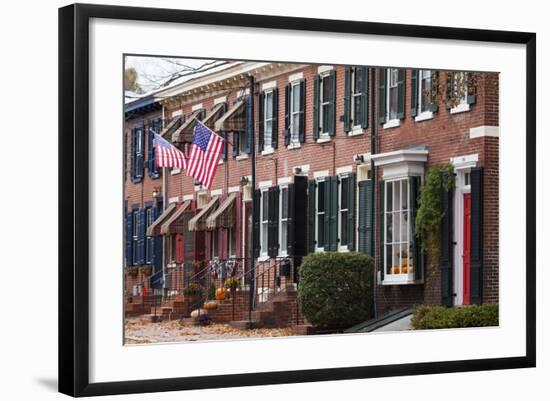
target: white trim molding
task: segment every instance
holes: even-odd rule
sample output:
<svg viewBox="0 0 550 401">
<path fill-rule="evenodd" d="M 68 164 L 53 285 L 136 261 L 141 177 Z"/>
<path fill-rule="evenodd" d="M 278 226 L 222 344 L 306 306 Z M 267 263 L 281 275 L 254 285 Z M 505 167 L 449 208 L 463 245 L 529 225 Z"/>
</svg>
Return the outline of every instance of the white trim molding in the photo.
<svg viewBox="0 0 550 401">
<path fill-rule="evenodd" d="M 330 65 L 322 65 L 318 67 L 318 74 L 322 74 L 322 73 L 330 71 L 334 69 L 334 66 Z"/>
<path fill-rule="evenodd" d="M 300 80 L 304 79 L 302 78 L 304 77 L 303 72 L 299 72 L 294 74 L 289 75 L 288 80 L 289 83 L 292 82 Z"/>
<path fill-rule="evenodd" d="M 179 202 L 179 196 L 174 196 L 176 197 L 170 197 L 168 200 L 168 204 L 175 203 Z"/>
<path fill-rule="evenodd" d="M 396 178 L 407 177 L 413 175 L 424 175 L 424 164 L 427 160 L 429 152 L 427 149 L 403 149 L 395 151 L 371 155 L 371 160 L 374 160 L 375 166 L 383 166 L 383 179 L 386 180 Z"/>
<path fill-rule="evenodd" d="M 190 195 L 183 195 L 183 196 L 182 200 L 185 201 L 192 200 L 194 199 L 194 195 L 192 194 L 188 194 Z"/>
<path fill-rule="evenodd" d="M 171 169 L 170 174 L 172 175 L 176 175 L 180 173 L 181 173 L 181 168 L 175 168 L 175 167 Z"/>
<path fill-rule="evenodd" d="M 264 91 L 270 89 L 276 88 L 276 81 L 274 80 L 262 84 L 261 88 L 263 92 Z"/>
<path fill-rule="evenodd" d="M 214 100 L 214 105 L 216 105 L 227 102 L 227 96 L 221 96 L 223 97 L 219 97 L 215 99 Z"/>
<path fill-rule="evenodd" d="M 310 169 L 310 165 L 308 164 L 304 165 L 302 165 L 294 166 L 292 170 L 293 174 L 298 168 L 301 169 L 301 173 L 297 175 L 306 175 L 308 174 Z"/>
<path fill-rule="evenodd" d="M 232 186 L 230 187 L 229 187 L 227 192 L 229 193 L 233 193 L 240 192 L 240 186 Z"/>
<path fill-rule="evenodd" d="M 327 170 L 321 170 L 323 171 L 318 171 L 313 173 L 314 178 L 317 179 L 323 178 L 329 176 L 329 171 Z"/>
<path fill-rule="evenodd" d="M 459 104 L 453 108 L 450 109 L 450 114 L 455 114 L 469 111 L 470 109 L 470 104 L 466 103 L 461 103 Z"/>
<path fill-rule="evenodd" d="M 478 154 L 472 154 L 468 155 L 460 156 L 450 158 L 450 163 L 454 165 L 455 170 L 468 169 L 474 167 L 476 167 L 479 160 L 479 158 Z"/>
<path fill-rule="evenodd" d="M 247 88 L 244 90 L 242 89 L 237 91 L 237 96 L 235 97 L 239 98 L 245 95 L 249 95 L 250 94 L 250 90 L 251 89 Z"/>
<path fill-rule="evenodd" d="M 400 126 L 400 119 L 390 119 L 392 120 L 388 120 L 383 126 L 383 129 L 386 129 L 398 127 Z"/>
<path fill-rule="evenodd" d="M 176 110 L 171 113 L 171 117 L 173 118 L 179 116 L 180 116 L 184 113 L 183 112 L 180 108 L 179 110 Z"/>
<path fill-rule="evenodd" d="M 210 196 L 219 196 L 223 194 L 223 190 L 221 189 L 214 189 L 216 190 L 211 190 L 210 194 L 212 195 Z"/>
<path fill-rule="evenodd" d="M 192 112 L 203 109 L 203 104 L 201 103 L 199 103 L 192 106 Z"/>
<path fill-rule="evenodd" d="M 277 180 L 278 185 L 287 185 L 291 183 L 292 183 L 292 177 L 286 176 L 288 177 L 282 177 Z"/>
<path fill-rule="evenodd" d="M 272 181 L 270 180 L 266 181 L 260 181 L 258 187 L 261 188 L 267 188 L 272 186 Z"/>
<path fill-rule="evenodd" d="M 347 166 L 339 167 L 336 169 L 336 175 L 340 175 L 352 173 L 353 171 L 353 167 L 350 165 Z"/>
<path fill-rule="evenodd" d="M 483 137 L 499 137 L 500 135 L 500 130 L 499 126 L 480 126 L 478 127 L 470 128 L 469 133 L 470 139 L 473 139 Z"/>
</svg>

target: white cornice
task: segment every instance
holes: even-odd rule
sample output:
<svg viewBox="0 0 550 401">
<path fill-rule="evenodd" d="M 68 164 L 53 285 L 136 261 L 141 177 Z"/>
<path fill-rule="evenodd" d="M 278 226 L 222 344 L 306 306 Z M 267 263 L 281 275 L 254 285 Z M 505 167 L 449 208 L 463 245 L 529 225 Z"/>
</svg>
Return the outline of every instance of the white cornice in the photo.
<svg viewBox="0 0 550 401">
<path fill-rule="evenodd" d="M 425 149 L 402 149 L 395 151 L 390 152 L 375 154 L 370 156 L 371 160 L 375 160 L 374 161 L 375 166 L 382 166 L 392 164 L 407 162 L 426 162 L 428 157 L 429 151 Z"/>
</svg>

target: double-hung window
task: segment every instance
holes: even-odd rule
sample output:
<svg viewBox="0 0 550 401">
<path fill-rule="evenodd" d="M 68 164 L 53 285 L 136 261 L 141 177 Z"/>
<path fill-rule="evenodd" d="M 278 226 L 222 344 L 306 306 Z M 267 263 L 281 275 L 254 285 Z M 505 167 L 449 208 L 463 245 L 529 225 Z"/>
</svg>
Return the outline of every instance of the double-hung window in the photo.
<svg viewBox="0 0 550 401">
<path fill-rule="evenodd" d="M 272 150 L 272 138 L 274 126 L 274 117 L 273 102 L 274 94 L 273 90 L 264 92 L 264 103 L 263 107 L 264 113 L 263 117 L 264 123 L 264 151 Z"/>
<path fill-rule="evenodd" d="M 332 88 L 331 81 L 328 74 L 324 74 L 320 76 L 320 107 L 319 112 L 320 134 L 320 138 L 328 137 L 329 133 L 329 128 L 331 115 L 330 111 L 332 95 Z"/>
<path fill-rule="evenodd" d="M 323 180 L 318 180 L 316 188 L 317 192 L 316 201 L 316 237 L 315 235 L 316 243 L 316 251 L 324 251 L 325 243 L 325 212 L 326 214 L 325 205 L 325 186 L 327 183 Z"/>
<path fill-rule="evenodd" d="M 133 259 L 134 265 L 137 265 L 137 261 L 139 260 L 138 249 L 139 231 L 140 227 L 139 226 L 139 210 L 135 209 L 132 213 L 133 226 L 133 234 L 132 238 L 133 244 L 132 250 L 133 248 Z"/>
<path fill-rule="evenodd" d="M 410 182 L 408 177 L 384 182 L 384 197 L 385 201 L 384 214 L 384 273 L 384 280 L 390 282 L 406 281 L 414 278 L 413 253 L 413 237 L 411 221 L 412 217 L 410 205 Z"/>
<path fill-rule="evenodd" d="M 470 106 L 468 102 L 468 85 L 469 87 L 468 78 L 468 73 L 464 72 L 453 72 L 451 78 L 450 82 L 451 86 L 450 91 L 448 91 L 448 95 L 452 98 L 447 100 L 452 104 L 451 114 L 470 110 Z"/>
<path fill-rule="evenodd" d="M 211 259 L 214 259 L 218 257 L 218 230 L 215 230 L 211 232 Z"/>
<path fill-rule="evenodd" d="M 422 113 L 430 112 L 432 104 L 432 70 L 419 70 L 418 77 L 420 84 L 418 85 L 419 89 L 418 100 L 419 98 L 419 112 Z"/>
<path fill-rule="evenodd" d="M 269 217 L 269 192 L 267 188 L 261 191 L 261 196 L 260 219 L 260 246 L 261 252 L 260 256 L 264 257 L 268 257 L 268 249 Z"/>
<path fill-rule="evenodd" d="M 145 258 L 145 262 L 148 264 L 152 264 L 153 238 L 149 236 L 147 238 L 146 236 Z M 153 211 L 152 207 L 147 207 L 146 210 L 146 226 L 149 227 L 153 222 Z"/>
<path fill-rule="evenodd" d="M 280 206 L 279 215 L 279 252 L 281 256 L 287 256 L 288 236 L 288 213 L 289 209 L 288 198 L 288 186 L 284 186 L 280 188 L 279 197 L 280 195 L 279 208 Z"/>
<path fill-rule="evenodd" d="M 338 215 L 339 227 L 338 237 L 340 240 L 340 250 L 348 250 L 349 235 L 348 224 L 348 215 L 350 211 L 350 202 L 353 202 L 353 199 L 349 199 L 350 187 L 349 189 L 350 182 L 350 178 L 347 176 L 343 176 L 340 178 L 339 193 L 339 217 Z"/>
<path fill-rule="evenodd" d="M 300 141 L 299 135 L 300 133 L 300 106 L 301 102 L 300 93 L 300 81 L 296 82 L 293 82 L 290 86 L 290 145 L 295 146 L 299 145 Z"/>
<path fill-rule="evenodd" d="M 394 120 L 398 118 L 398 102 L 399 98 L 398 89 L 398 79 L 399 69 L 388 69 L 387 90 L 387 107 L 389 120 Z"/>
<path fill-rule="evenodd" d="M 235 257 L 236 255 L 236 226 L 234 225 L 228 228 L 228 256 L 231 257 Z"/>
<path fill-rule="evenodd" d="M 362 116 L 362 92 L 364 85 L 364 83 L 360 81 L 364 78 L 358 72 L 357 66 L 350 69 L 351 71 L 351 118 L 354 129 L 361 127 L 361 123 L 363 120 L 364 116 Z"/>
</svg>

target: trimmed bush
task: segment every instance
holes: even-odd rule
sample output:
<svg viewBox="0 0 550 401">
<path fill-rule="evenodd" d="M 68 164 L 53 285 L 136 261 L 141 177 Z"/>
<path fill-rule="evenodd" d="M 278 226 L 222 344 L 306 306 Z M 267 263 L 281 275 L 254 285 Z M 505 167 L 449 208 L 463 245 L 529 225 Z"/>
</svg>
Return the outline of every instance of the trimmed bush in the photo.
<svg viewBox="0 0 550 401">
<path fill-rule="evenodd" d="M 318 328 L 335 330 L 344 329 L 369 319 L 373 316 L 373 276 L 374 262 L 373 258 L 363 253 L 350 252 L 344 253 L 328 252 L 310 254 L 303 258 L 300 268 L 300 279 L 298 289 L 298 298 L 304 315 L 310 323 Z"/>
<path fill-rule="evenodd" d="M 415 310 L 411 322 L 413 329 L 434 329 L 475 327 L 499 326 L 499 313 L 498 304 L 485 304 L 483 305 L 473 305 L 449 308 L 441 306 L 418 306 Z"/>
</svg>

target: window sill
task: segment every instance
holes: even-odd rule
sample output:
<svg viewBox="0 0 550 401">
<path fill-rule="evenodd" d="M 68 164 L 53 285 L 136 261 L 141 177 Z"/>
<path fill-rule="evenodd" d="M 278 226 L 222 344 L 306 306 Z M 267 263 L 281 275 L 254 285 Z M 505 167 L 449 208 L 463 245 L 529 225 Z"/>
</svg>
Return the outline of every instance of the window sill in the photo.
<svg viewBox="0 0 550 401">
<path fill-rule="evenodd" d="M 259 262 L 264 262 L 269 260 L 270 259 L 269 255 L 262 255 L 257 258 L 258 263 Z"/>
<path fill-rule="evenodd" d="M 401 274 L 385 275 L 383 281 L 380 283 L 385 286 L 388 285 L 404 285 L 417 284 L 421 284 L 424 282 L 421 280 L 415 280 L 414 273 L 409 274 Z"/>
<path fill-rule="evenodd" d="M 299 143 L 292 143 L 288 145 L 287 148 L 289 150 L 297 149 L 301 148 L 301 144 Z"/>
<path fill-rule="evenodd" d="M 388 121 L 383 125 L 383 129 L 386 129 L 398 127 L 400 126 L 400 120 L 398 119 L 393 119 Z"/>
<path fill-rule="evenodd" d="M 419 114 L 415 117 L 415 121 L 418 122 L 424 121 L 428 120 L 433 119 L 433 112 L 429 111 L 426 111 Z"/>
<path fill-rule="evenodd" d="M 456 114 L 469 111 L 470 109 L 470 105 L 467 103 L 462 103 L 453 108 L 450 109 L 450 113 L 452 114 Z"/>
<path fill-rule="evenodd" d="M 343 246 L 339 247 L 338 251 L 343 253 L 350 252 L 350 251 L 348 247 L 349 246 Z"/>
<path fill-rule="evenodd" d="M 356 136 L 364 134 L 364 130 L 359 125 L 358 127 L 354 127 L 352 130 L 347 133 L 347 136 L 353 137 L 351 136 Z"/>
<path fill-rule="evenodd" d="M 264 150 L 261 153 L 261 155 L 265 156 L 266 155 L 270 155 L 274 153 L 274 149 L 272 148 L 268 148 Z"/>
<path fill-rule="evenodd" d="M 317 253 L 318 252 L 324 252 L 324 247 L 322 248 L 315 248 L 315 252 Z"/>
<path fill-rule="evenodd" d="M 326 136 L 324 135 L 319 137 L 316 142 L 319 143 L 326 143 L 331 141 L 331 137 L 327 134 Z"/>
<path fill-rule="evenodd" d="M 246 154 L 241 154 L 237 156 L 236 159 L 237 161 L 244 160 L 248 159 L 248 155 Z"/>
<path fill-rule="evenodd" d="M 170 172 L 171 175 L 176 175 L 181 173 L 181 169 L 179 168 L 173 168 Z"/>
</svg>

